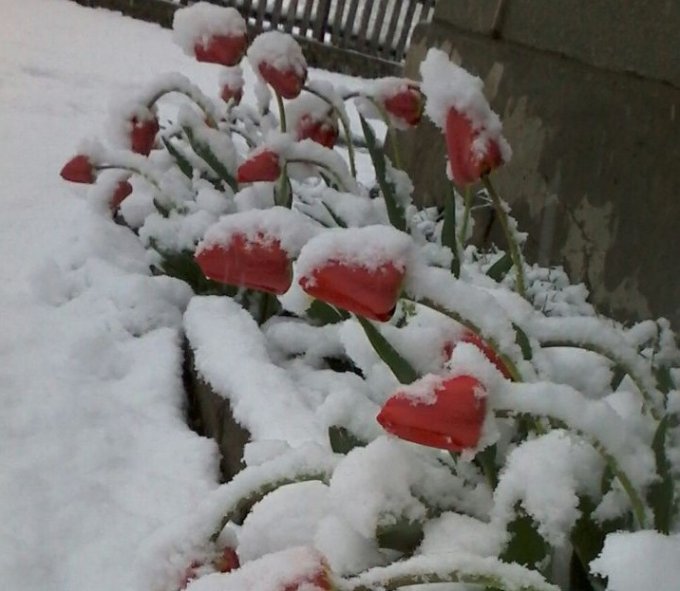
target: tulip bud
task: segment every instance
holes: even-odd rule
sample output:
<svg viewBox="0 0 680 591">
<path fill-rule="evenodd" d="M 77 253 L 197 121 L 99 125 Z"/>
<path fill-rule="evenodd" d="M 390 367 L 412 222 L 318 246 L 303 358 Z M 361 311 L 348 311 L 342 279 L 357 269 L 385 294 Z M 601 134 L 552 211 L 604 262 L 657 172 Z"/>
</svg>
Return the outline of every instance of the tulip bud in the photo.
<svg viewBox="0 0 680 591">
<path fill-rule="evenodd" d="M 63 167 L 60 172 L 61 177 L 68 181 L 77 183 L 90 184 L 94 183 L 96 178 L 94 166 L 88 157 L 84 155 L 77 155 L 67 162 Z"/>
<path fill-rule="evenodd" d="M 219 79 L 221 87 L 220 96 L 225 102 L 233 101 L 235 104 L 239 104 L 242 99 L 244 82 L 243 75 L 241 68 L 237 66 L 232 68 L 227 68 L 222 71 Z"/>
<path fill-rule="evenodd" d="M 160 128 L 158 121 L 154 115 L 146 119 L 141 119 L 135 116 L 130 120 L 131 129 L 129 138 L 131 150 L 136 153 L 148 156 L 154 145 L 156 136 Z"/>
<path fill-rule="evenodd" d="M 377 417 L 377 421 L 382 425 L 385 430 L 402 439 L 430 447 L 459 452 L 477 446 L 481 437 L 482 429 L 486 414 L 485 392 L 481 383 L 474 377 L 464 375 L 444 379 L 428 376 L 409 386 L 410 390 L 399 391 L 387 400 Z M 415 390 L 419 391 L 417 397 L 411 393 Z"/>
<path fill-rule="evenodd" d="M 243 162 L 237 169 L 237 182 L 242 183 L 261 182 L 263 181 L 272 182 L 277 180 L 281 173 L 281 168 L 279 156 L 276 152 L 268 149 L 264 149 L 252 155 Z"/>
<path fill-rule="evenodd" d="M 282 97 L 288 99 L 296 98 L 300 93 L 305 83 L 307 76 L 307 65 L 299 45 L 292 36 L 276 31 L 269 31 L 258 36 L 253 42 L 248 51 L 248 58 L 253 68 L 260 76 L 266 82 Z"/>
<path fill-rule="evenodd" d="M 113 194 L 109 202 L 110 211 L 114 212 L 118 209 L 124 200 L 132 193 L 133 189 L 131 185 L 127 179 L 119 181 Z"/>
<path fill-rule="evenodd" d="M 382 104 L 385 110 L 392 120 L 394 125 L 399 128 L 405 128 L 417 126 L 421 121 L 423 113 L 425 101 L 424 96 L 417 85 L 413 84 L 408 84 L 399 90 L 394 94 L 385 98 Z"/>
</svg>

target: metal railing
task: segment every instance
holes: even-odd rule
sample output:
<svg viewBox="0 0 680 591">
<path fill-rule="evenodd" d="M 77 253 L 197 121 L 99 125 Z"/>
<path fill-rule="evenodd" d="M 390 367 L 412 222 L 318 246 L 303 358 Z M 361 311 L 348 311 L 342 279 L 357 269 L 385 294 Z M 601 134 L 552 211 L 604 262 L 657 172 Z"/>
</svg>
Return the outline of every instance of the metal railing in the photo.
<svg viewBox="0 0 680 591">
<path fill-rule="evenodd" d="M 420 22 L 429 22 L 432 18 L 436 0 L 209 0 L 215 4 L 236 7 L 248 20 L 252 30 L 256 32 L 276 29 L 291 33 L 300 38 L 313 40 L 340 49 L 353 51 L 376 58 L 399 63 L 404 59 L 413 29 Z M 184 5 L 191 4 L 186 0 L 175 0 L 175 4 Z"/>
</svg>

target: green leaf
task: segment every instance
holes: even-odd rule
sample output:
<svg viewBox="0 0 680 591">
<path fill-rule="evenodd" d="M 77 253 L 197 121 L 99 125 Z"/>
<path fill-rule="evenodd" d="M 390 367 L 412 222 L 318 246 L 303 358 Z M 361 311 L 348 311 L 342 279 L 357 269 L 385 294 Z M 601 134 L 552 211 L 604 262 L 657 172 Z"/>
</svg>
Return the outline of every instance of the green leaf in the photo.
<svg viewBox="0 0 680 591">
<path fill-rule="evenodd" d="M 529 567 L 535 568 L 544 561 L 549 554 L 550 548 L 546 541 L 538 533 L 537 525 L 531 517 L 525 514 L 519 505 L 516 508 L 517 517 L 509 524 L 507 529 L 511 537 L 509 543 L 500 557 L 504 562 L 514 562 Z"/>
<path fill-rule="evenodd" d="M 399 203 L 396 196 L 396 189 L 394 185 L 387 177 L 387 171 L 385 155 L 383 149 L 378 144 L 373 130 L 364 117 L 360 115 L 360 121 L 366 141 L 369 152 L 375 171 L 377 180 L 384 198 L 390 223 L 399 230 L 405 231 L 406 227 L 405 216 L 403 209 Z"/>
<path fill-rule="evenodd" d="M 675 387 L 673 379 L 671 374 L 670 367 L 666 366 L 662 366 L 655 370 L 655 374 L 659 390 L 664 394 L 668 394 Z"/>
<path fill-rule="evenodd" d="M 207 143 L 197 140 L 194 135 L 191 127 L 183 127 L 187 140 L 196 154 L 205 161 L 208 165 L 218 176 L 224 182 L 235 192 L 238 190 L 238 184 L 235 179 L 220 160 L 215 154 Z"/>
<path fill-rule="evenodd" d="M 161 137 L 162 142 L 170 154 L 175 160 L 179 169 L 187 178 L 192 179 L 193 177 L 193 168 L 191 164 L 183 154 L 165 137 Z"/>
<path fill-rule="evenodd" d="M 456 237 L 456 218 L 455 191 L 452 185 L 449 183 L 449 190 L 445 196 L 444 219 L 441 238 L 442 245 L 448 247 L 452 253 L 452 258 L 450 270 L 457 279 L 460 274 L 460 261 L 458 257 L 458 249 Z"/>
<path fill-rule="evenodd" d="M 674 485 L 671 473 L 671 466 L 666 454 L 666 437 L 669 426 L 669 416 L 665 415 L 660 422 L 655 434 L 652 445 L 655 456 L 657 469 L 660 479 L 652 484 L 649 489 L 648 498 L 654 513 L 655 528 L 665 534 L 669 534 L 674 512 Z"/>
<path fill-rule="evenodd" d="M 329 427 L 328 432 L 330 442 L 333 452 L 342 454 L 346 454 L 356 447 L 364 447 L 366 443 L 357 437 L 347 429 L 341 426 L 334 425 Z"/>
<path fill-rule="evenodd" d="M 321 203 L 338 227 L 345 228 L 347 227 L 347 224 L 334 212 L 330 206 L 325 203 L 326 202 L 321 201 Z"/>
<path fill-rule="evenodd" d="M 524 331 L 517 325 L 513 323 L 512 325 L 515 331 L 516 337 L 516 342 L 519 346 L 522 352 L 523 358 L 526 360 L 531 360 L 533 356 L 532 348 L 528 337 Z"/>
<path fill-rule="evenodd" d="M 500 282 L 510 270 L 513 265 L 512 256 L 507 252 L 499 259 L 487 270 L 486 275 L 488 276 L 497 282 Z"/>
<path fill-rule="evenodd" d="M 612 391 L 616 391 L 627 374 L 627 371 L 620 365 L 615 365 L 613 374 L 611 384 Z"/>
<path fill-rule="evenodd" d="M 152 247 L 158 251 L 162 258 L 160 267 L 156 268 L 156 273 L 161 272 L 164 274 L 184 281 L 190 285 L 196 294 L 201 295 L 227 295 L 232 296 L 236 294 L 237 288 L 219 283 L 206 278 L 194 258 L 193 252 L 189 251 L 171 252 L 159 250 L 157 246 L 152 243 Z"/>
<path fill-rule="evenodd" d="M 412 554 L 422 541 L 424 535 L 423 530 L 423 524 L 419 522 L 409 520 L 403 516 L 396 519 L 393 523 L 378 525 L 375 535 L 378 547 L 396 550 L 404 554 Z"/>
<path fill-rule="evenodd" d="M 405 384 L 409 384 L 415 381 L 419 378 L 418 374 L 413 368 L 394 348 L 373 324 L 365 318 L 357 316 L 358 320 L 365 332 L 371 344 L 376 352 L 380 357 L 390 368 L 400 383 Z"/>
<path fill-rule="evenodd" d="M 309 318 L 316 321 L 322 325 L 331 324 L 335 324 L 349 318 L 349 314 L 342 310 L 337 309 L 319 300 L 314 300 L 311 305 L 307 310 L 306 313 Z"/>
</svg>

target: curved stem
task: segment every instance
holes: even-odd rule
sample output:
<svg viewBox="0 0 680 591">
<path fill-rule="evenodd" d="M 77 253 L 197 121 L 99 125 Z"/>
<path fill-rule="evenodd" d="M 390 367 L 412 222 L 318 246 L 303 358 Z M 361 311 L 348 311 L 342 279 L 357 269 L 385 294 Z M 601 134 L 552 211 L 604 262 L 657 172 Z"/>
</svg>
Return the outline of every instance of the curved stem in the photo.
<svg viewBox="0 0 680 591">
<path fill-rule="evenodd" d="M 307 159 L 289 159 L 286 163 L 298 163 L 312 165 L 316 166 L 325 170 L 334 178 L 338 185 L 345 192 L 351 192 L 349 188 L 345 186 L 340 177 L 337 173 L 325 164 L 321 162 L 313 160 Z"/>
<path fill-rule="evenodd" d="M 457 313 L 439 304 L 428 298 L 414 300 L 407 300 L 424 306 L 436 311 L 450 318 L 463 325 L 471 331 L 482 338 L 499 358 L 507 369 L 513 381 L 518 382 L 524 381 L 520 372 L 515 363 L 499 349 L 498 345 L 493 339 L 482 336 L 479 327 L 471 321 Z"/>
<path fill-rule="evenodd" d="M 322 94 L 306 86 L 304 89 L 314 95 L 320 98 L 330 105 L 333 110 L 337 115 L 342 127 L 348 151 L 350 170 L 353 177 L 356 178 L 357 174 L 354 145 L 353 144 L 350 125 L 344 113 L 334 105 L 332 101 Z"/>
<path fill-rule="evenodd" d="M 103 165 L 92 166 L 96 170 L 122 170 L 130 172 L 138 175 L 142 177 L 155 187 L 156 189 L 161 190 L 158 182 L 149 175 L 134 167 L 125 165 L 107 164 Z"/>
<path fill-rule="evenodd" d="M 280 122 L 281 131 L 286 134 L 287 129 L 287 125 L 286 118 L 285 109 L 282 97 L 279 93 L 275 91 L 274 93 L 275 95 L 278 107 Z"/>
<path fill-rule="evenodd" d="M 211 127 L 217 127 L 217 122 L 213 116 L 212 109 L 208 104 L 203 102 L 202 98 L 196 97 L 182 89 L 178 88 L 166 88 L 153 95 L 146 105 L 149 109 L 161 98 L 166 95 L 175 92 L 188 98 L 202 110 L 206 117 L 206 123 Z"/>
<path fill-rule="evenodd" d="M 516 283 L 517 291 L 522 297 L 526 298 L 526 293 L 524 271 L 524 262 L 520 252 L 518 243 L 510 229 L 507 212 L 505 206 L 492 184 L 488 175 L 483 175 L 482 181 L 491 198 L 496 211 L 508 244 L 509 252 L 516 270 Z"/>
<path fill-rule="evenodd" d="M 643 399 L 642 403 L 643 410 L 647 411 L 655 420 L 660 421 L 662 417 L 654 402 L 654 397 L 645 385 L 645 381 L 636 370 L 618 356 L 614 352 L 593 343 L 583 342 L 576 343 L 560 337 L 549 340 L 539 340 L 541 347 L 546 348 L 563 347 L 576 348 L 593 352 L 603 356 L 615 364 L 621 366 L 641 393 Z"/>
<path fill-rule="evenodd" d="M 290 196 L 290 185 L 287 174 L 287 164 L 284 164 L 279 179 L 277 191 L 278 197 L 279 205 L 286 207 L 290 209 L 292 205 L 292 199 Z"/>
</svg>

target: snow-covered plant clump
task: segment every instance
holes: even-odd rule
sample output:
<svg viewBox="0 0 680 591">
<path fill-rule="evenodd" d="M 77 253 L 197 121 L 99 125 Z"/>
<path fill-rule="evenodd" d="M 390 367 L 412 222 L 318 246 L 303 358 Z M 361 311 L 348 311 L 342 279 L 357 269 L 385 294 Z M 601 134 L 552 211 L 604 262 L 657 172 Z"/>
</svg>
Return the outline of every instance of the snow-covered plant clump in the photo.
<svg viewBox="0 0 680 591">
<path fill-rule="evenodd" d="M 179 74 L 164 76 L 115 111 L 111 146 L 89 141 L 61 170 L 65 180 L 94 185 L 90 196 L 99 210 L 134 233 L 146 250 L 150 270 L 186 281 L 194 292 L 183 321 L 197 370 L 230 404 L 234 417 L 252 436 L 244 455 L 245 468 L 182 521 L 160 529 L 138 561 L 140 580 L 148 590 L 238 591 L 372 590 L 462 582 L 472 588 L 519 590 L 592 589 L 659 589 L 657 574 L 678 581 L 679 351 L 667 320 L 647 320 L 628 328 L 593 312 L 582 286 L 571 285 L 562 271 L 528 265 L 521 252 L 524 240 L 490 176 L 512 157 L 500 120 L 483 97 L 481 81 L 450 62 L 445 53 L 431 49 L 421 67 L 422 82 L 391 78 L 369 82 L 354 93 L 309 79 L 304 55 L 292 36 L 268 31 L 248 43 L 245 20 L 234 9 L 196 4 L 175 13 L 175 40 L 196 59 L 224 67 L 214 99 Z M 386 152 L 368 120 L 378 117 L 391 129 L 416 127 L 427 114 L 445 134 L 451 186 L 440 208 L 420 208 L 413 203 L 413 185 L 402 169 L 396 143 Z M 484 252 L 469 244 L 473 206 L 493 207 L 505 233 L 508 249 Z M 257 73 L 256 106 L 243 103 L 242 60 Z M 170 92 L 186 98 L 170 120 L 159 121 L 158 103 Z M 355 103 L 364 138 L 361 150 L 356 148 L 346 106 Z M 373 164 L 373 182 L 359 182 L 357 162 Z M 639 555 L 647 570 L 635 570 Z"/>
</svg>

